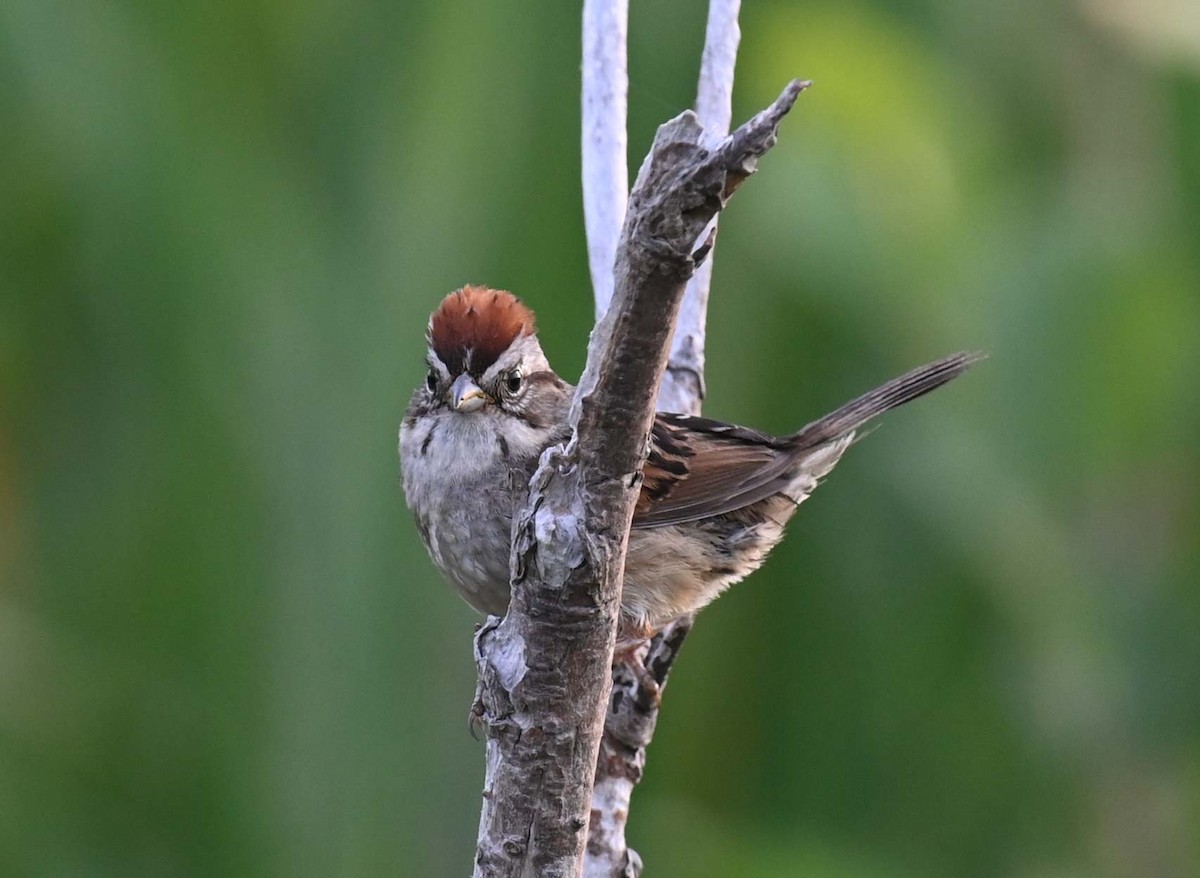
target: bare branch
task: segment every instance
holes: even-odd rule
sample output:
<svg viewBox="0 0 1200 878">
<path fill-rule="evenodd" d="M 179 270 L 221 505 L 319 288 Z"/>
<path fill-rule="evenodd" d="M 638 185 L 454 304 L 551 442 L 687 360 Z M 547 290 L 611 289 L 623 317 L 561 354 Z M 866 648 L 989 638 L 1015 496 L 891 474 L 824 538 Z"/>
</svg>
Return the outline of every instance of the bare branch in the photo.
<svg viewBox="0 0 1200 878">
<path fill-rule="evenodd" d="M 608 695 L 627 539 L 668 344 L 685 287 L 702 255 L 694 246 L 698 236 L 775 141 L 777 127 L 805 85 L 793 81 L 773 104 L 711 150 L 703 146 L 703 130 L 690 111 L 661 126 L 631 196 L 617 255 L 614 299 L 589 344 L 588 362 L 572 408 L 573 437 L 567 446 L 547 449 L 530 484 L 528 505 L 514 518 L 511 604 L 504 620 L 480 632 L 477 648 L 483 726 L 487 729 L 487 772 L 475 867 L 475 876 L 579 876 L 581 872 L 595 770 Z"/>
<path fill-rule="evenodd" d="M 585 878 L 638 878 L 642 864 L 637 852 L 627 846 L 625 832 L 633 790 L 642 779 L 647 748 L 652 740 L 658 717 L 661 693 L 672 665 L 693 623 L 693 617 L 687 616 L 668 626 L 627 660 L 613 667 L 613 684 L 597 768 L 584 872 Z"/>
<path fill-rule="evenodd" d="M 738 19 L 741 0 L 710 0 L 709 13 L 695 108 L 698 117 L 715 144 L 728 133 L 732 117 L 732 95 L 737 54 L 740 38 Z"/>
<path fill-rule="evenodd" d="M 662 687 L 694 620 L 690 615 L 669 625 L 650 643 L 613 667 L 613 687 L 597 767 L 585 867 L 586 878 L 635 878 L 641 871 L 641 859 L 627 844 L 625 835 L 633 789 L 641 780 L 648 748 L 656 728 Z M 658 400 L 658 410 L 699 414 L 705 391 L 704 377 L 706 316 L 713 264 L 711 253 L 689 282 L 682 303 Z M 710 145 L 714 146 L 727 134 L 732 116 L 732 91 L 740 33 L 738 22 L 740 0 L 711 0 L 695 109 Z M 714 241 L 718 218 L 714 217 L 702 237 Z"/>
<path fill-rule="evenodd" d="M 626 208 L 628 185 L 626 114 L 628 84 L 627 65 L 627 36 L 628 0 L 585 0 L 583 15 L 582 126 L 582 182 L 586 237 L 597 319 L 607 310 L 613 291 L 613 274 L 617 245 Z"/>
<path fill-rule="evenodd" d="M 711 256 L 698 269 L 685 294 L 659 398 L 658 410 L 698 414 L 705 394 L 704 373 L 705 362 L 704 353 L 706 318 L 713 263 Z M 738 22 L 740 0 L 710 0 L 709 12 L 695 107 L 697 116 L 714 146 L 728 133 L 732 116 L 732 94 L 737 53 L 740 37 Z M 715 217 L 704 235 L 715 239 L 717 221 Z"/>
</svg>

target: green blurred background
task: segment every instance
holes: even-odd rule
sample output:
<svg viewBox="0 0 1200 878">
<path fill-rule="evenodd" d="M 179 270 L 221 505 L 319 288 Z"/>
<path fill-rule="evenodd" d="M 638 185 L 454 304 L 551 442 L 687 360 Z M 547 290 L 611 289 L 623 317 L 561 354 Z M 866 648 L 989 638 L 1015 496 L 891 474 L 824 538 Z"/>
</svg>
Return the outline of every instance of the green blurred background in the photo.
<svg viewBox="0 0 1200 878">
<path fill-rule="evenodd" d="M 0 868 L 2 876 L 450 876 L 470 871 L 483 751 L 467 734 L 473 613 L 439 580 L 421 549 L 398 488 L 395 429 L 422 370 L 424 319 L 443 293 L 469 280 L 514 289 L 539 312 L 546 351 L 565 375 L 578 376 L 591 319 L 578 181 L 579 8 L 576 3 L 2 0 L 0 26 Z M 655 876 L 1180 876 L 1200 874 L 1200 181 L 1200 22 L 1189 0 L 976 3 L 971 0 L 758 0 L 745 8 L 735 119 L 766 105 L 790 76 L 813 78 L 774 151 L 726 212 L 717 254 L 709 340 L 709 415 L 784 432 L 918 362 L 961 348 L 986 348 L 993 358 L 951 388 L 890 417 L 803 509 L 767 568 L 703 614 L 675 672 L 629 834 Z M 690 104 L 705 23 L 702 2 L 632 3 L 630 160 L 640 162 L 656 124 Z"/>
</svg>

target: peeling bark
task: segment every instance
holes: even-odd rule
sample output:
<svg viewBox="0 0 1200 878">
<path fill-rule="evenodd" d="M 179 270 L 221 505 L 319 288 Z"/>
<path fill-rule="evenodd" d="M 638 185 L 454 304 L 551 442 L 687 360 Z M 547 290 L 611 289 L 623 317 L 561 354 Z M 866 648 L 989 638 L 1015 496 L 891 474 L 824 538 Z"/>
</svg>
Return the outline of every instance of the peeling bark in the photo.
<svg viewBox="0 0 1200 878">
<path fill-rule="evenodd" d="M 566 446 L 547 449 L 531 482 L 526 507 L 513 519 L 512 602 L 503 621 L 490 620 L 476 638 L 481 723 L 487 732 L 487 767 L 474 875 L 479 876 L 581 876 L 595 772 L 608 699 L 626 545 L 658 391 L 665 370 L 671 335 L 687 283 L 712 246 L 705 228 L 776 140 L 777 127 L 806 84 L 792 81 L 774 103 L 713 147 L 690 110 L 660 127 L 631 194 L 617 252 L 613 301 L 591 336 L 587 364 L 571 408 L 572 439 Z"/>
<path fill-rule="evenodd" d="M 670 624 L 648 645 L 614 664 L 612 690 L 596 773 L 584 871 L 586 878 L 637 878 L 643 866 L 637 852 L 628 847 L 625 830 L 629 817 L 633 790 L 643 777 L 647 750 L 656 728 L 662 688 L 694 620 L 690 615 Z M 687 285 L 656 407 L 661 411 L 700 414 L 704 392 L 706 318 L 713 263 L 711 253 Z M 728 133 L 732 116 L 732 92 L 740 32 L 738 24 L 740 0 L 710 0 L 695 110 L 710 143 L 714 145 Z M 719 217 L 712 218 L 706 233 L 714 238 Z"/>
</svg>

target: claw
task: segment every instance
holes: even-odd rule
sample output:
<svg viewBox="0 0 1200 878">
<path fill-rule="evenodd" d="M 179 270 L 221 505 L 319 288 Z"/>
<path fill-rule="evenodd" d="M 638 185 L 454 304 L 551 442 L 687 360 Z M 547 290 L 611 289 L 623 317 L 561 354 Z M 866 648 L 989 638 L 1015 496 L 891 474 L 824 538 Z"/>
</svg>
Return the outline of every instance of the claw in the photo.
<svg viewBox="0 0 1200 878">
<path fill-rule="evenodd" d="M 481 687 L 477 684 L 475 696 L 469 711 L 467 720 L 469 733 L 473 739 L 477 741 L 481 740 L 480 736 L 480 732 L 486 732 L 486 724 L 484 720 L 484 715 L 485 711 L 482 701 Z"/>
<path fill-rule="evenodd" d="M 661 706 L 662 686 L 655 678 L 652 671 L 639 663 L 635 665 L 637 684 L 636 697 L 639 707 L 643 710 L 657 709 Z"/>
</svg>

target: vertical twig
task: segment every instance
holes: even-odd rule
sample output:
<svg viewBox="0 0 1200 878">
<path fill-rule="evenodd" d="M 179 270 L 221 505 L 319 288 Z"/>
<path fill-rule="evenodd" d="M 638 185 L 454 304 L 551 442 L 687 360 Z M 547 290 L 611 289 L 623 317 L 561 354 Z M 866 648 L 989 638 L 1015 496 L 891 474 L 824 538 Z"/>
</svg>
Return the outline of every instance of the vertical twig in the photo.
<svg viewBox="0 0 1200 878">
<path fill-rule="evenodd" d="M 606 312 L 613 294 L 616 249 L 626 209 L 628 190 L 626 114 L 628 85 L 627 62 L 627 22 L 628 0 L 585 0 L 583 14 L 582 111 L 581 159 L 586 238 L 597 320 Z"/>
<path fill-rule="evenodd" d="M 705 393 L 704 372 L 705 362 L 704 353 L 707 310 L 713 263 L 711 254 L 689 283 L 683 303 L 658 401 L 659 411 L 699 414 Z M 732 115 L 732 94 L 740 31 L 738 23 L 740 0 L 710 0 L 709 11 L 695 106 L 697 116 L 706 133 L 708 146 L 715 147 L 729 132 Z M 715 216 L 704 236 L 714 239 L 718 220 Z"/>
<path fill-rule="evenodd" d="M 625 834 L 633 789 L 642 778 L 647 749 L 657 724 L 661 692 L 677 654 L 694 621 L 690 616 L 674 622 L 656 636 L 652 642 L 613 667 L 613 685 L 595 779 L 585 867 L 586 878 L 636 878 L 643 866 L 636 852 L 628 847 Z M 658 410 L 699 414 L 705 391 L 704 383 L 706 316 L 713 264 L 711 252 L 690 280 L 685 293 L 657 403 Z M 694 111 L 705 130 L 704 145 L 714 149 L 728 133 L 732 116 L 732 92 L 740 31 L 738 23 L 740 0 L 711 0 Z M 587 100 L 588 38 L 585 11 L 585 145 L 589 140 Z M 702 239 L 715 240 L 716 215 L 702 234 Z M 585 147 L 585 205 L 588 199 L 587 156 Z M 593 282 L 603 266 L 591 263 Z M 597 310 L 601 314 L 600 286 L 596 284 Z M 588 225 L 589 257 L 591 253 L 592 225 Z M 627 78 L 621 75 L 622 94 L 627 89 Z M 624 137 L 621 137 L 621 163 L 624 159 Z"/>
</svg>

